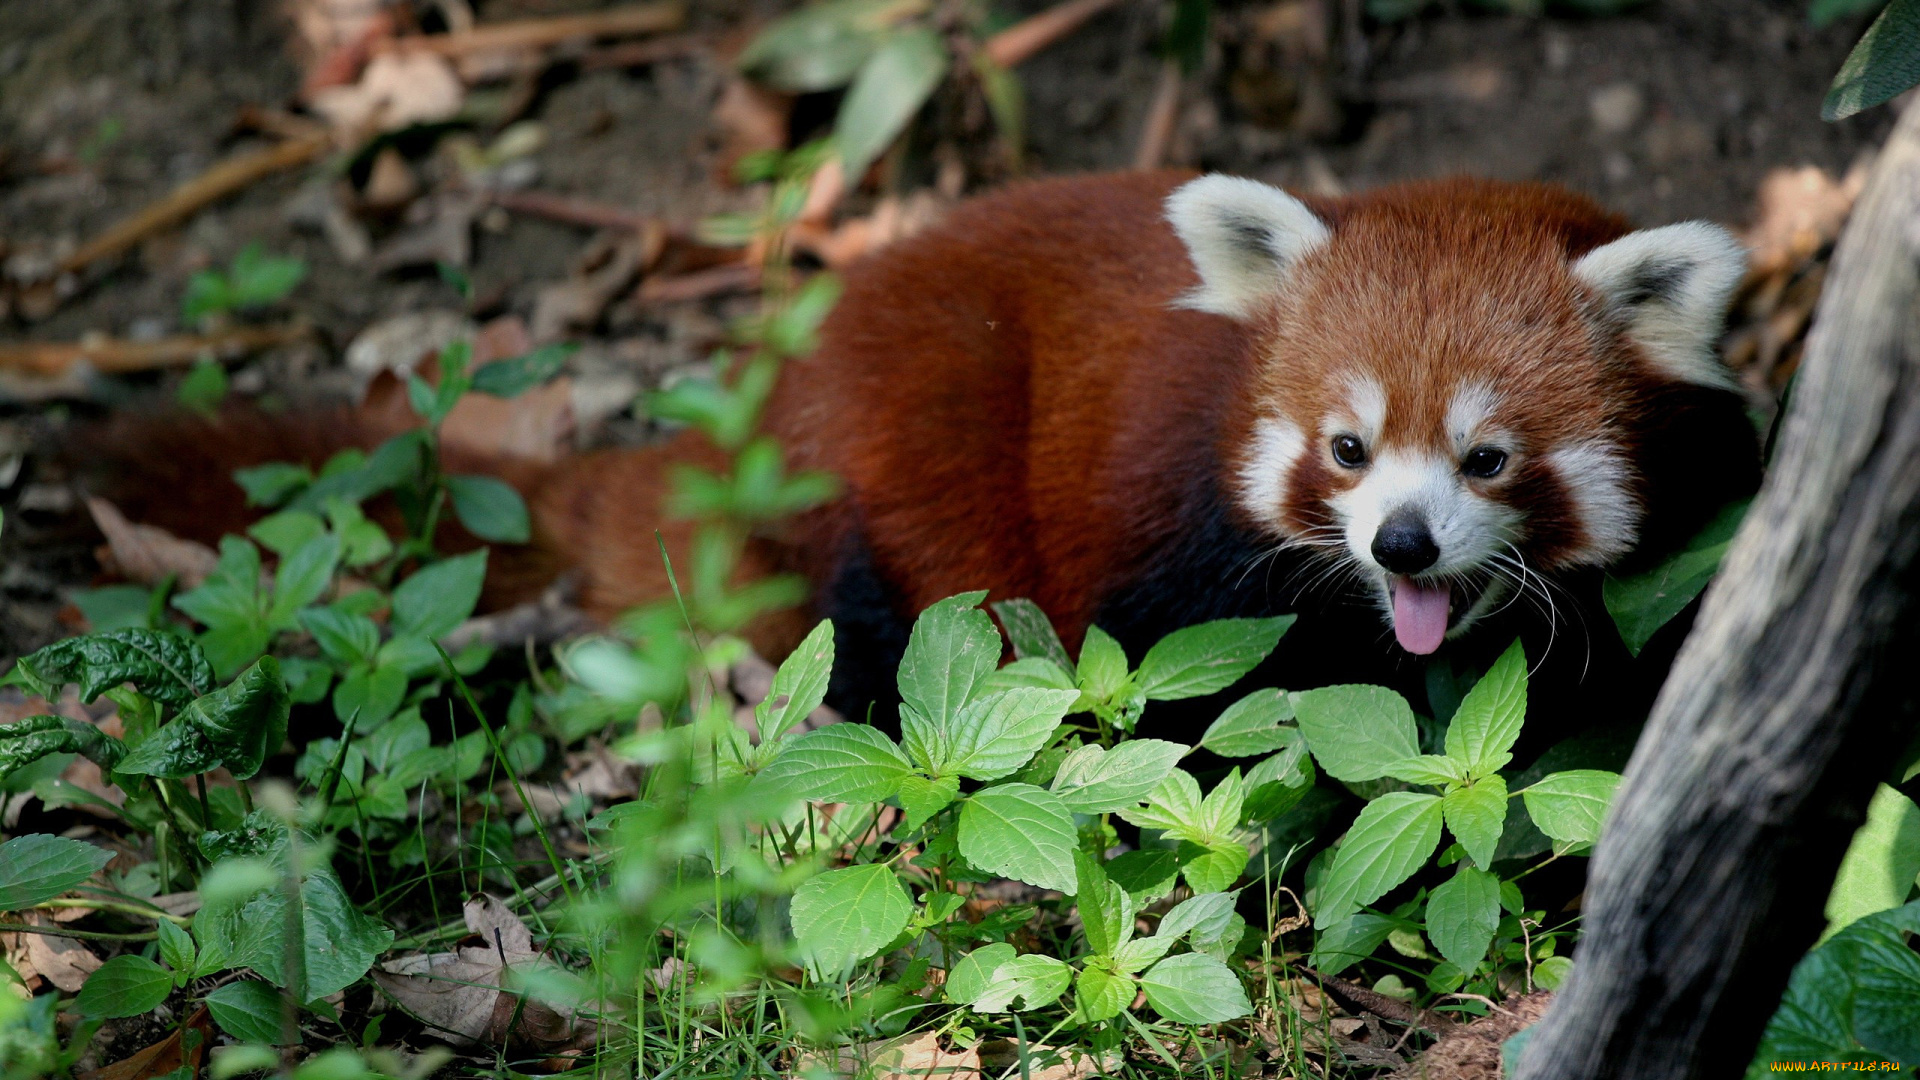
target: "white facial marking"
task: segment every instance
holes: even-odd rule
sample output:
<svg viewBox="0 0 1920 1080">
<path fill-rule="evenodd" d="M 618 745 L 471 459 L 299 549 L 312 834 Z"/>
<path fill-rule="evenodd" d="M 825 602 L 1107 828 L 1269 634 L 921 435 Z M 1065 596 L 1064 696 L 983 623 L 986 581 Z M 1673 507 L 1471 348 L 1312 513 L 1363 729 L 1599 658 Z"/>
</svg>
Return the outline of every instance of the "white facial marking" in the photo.
<svg viewBox="0 0 1920 1080">
<path fill-rule="evenodd" d="M 1401 510 L 1413 510 L 1422 516 L 1440 553 L 1437 563 L 1421 577 L 1442 577 L 1478 569 L 1520 535 L 1521 514 L 1507 505 L 1485 498 L 1468 488 L 1452 459 L 1438 454 L 1388 450 L 1375 455 L 1358 485 L 1328 501 L 1344 528 L 1349 551 L 1359 563 L 1379 573 L 1383 587 L 1387 572 L 1375 562 L 1371 550 L 1376 532 L 1387 517 Z"/>
<path fill-rule="evenodd" d="M 1342 429 L 1358 436 L 1370 447 L 1378 440 L 1383 429 L 1386 411 L 1385 393 L 1379 382 L 1367 376 L 1351 375 L 1346 380 L 1348 414 L 1346 419 L 1350 427 Z M 1325 434 L 1328 439 L 1339 432 L 1330 431 Z"/>
<path fill-rule="evenodd" d="M 1464 383 L 1456 389 L 1449 406 L 1445 421 L 1447 434 L 1457 454 L 1463 454 L 1474 446 L 1486 441 L 1493 433 L 1484 429 L 1499 403 L 1498 395 L 1487 385 L 1477 382 Z"/>
<path fill-rule="evenodd" d="M 1572 562 L 1602 564 L 1628 552 L 1636 541 L 1641 509 L 1629 492 L 1627 485 L 1629 474 L 1625 455 L 1614 445 L 1594 440 L 1560 447 L 1549 454 L 1546 462 L 1555 470 L 1573 503 L 1586 541 L 1572 556 Z"/>
<path fill-rule="evenodd" d="M 1279 529 L 1284 529 L 1283 512 L 1288 477 L 1305 447 L 1304 435 L 1295 423 L 1277 416 L 1266 416 L 1258 420 L 1239 475 L 1240 495 L 1243 507 L 1255 519 Z"/>
</svg>

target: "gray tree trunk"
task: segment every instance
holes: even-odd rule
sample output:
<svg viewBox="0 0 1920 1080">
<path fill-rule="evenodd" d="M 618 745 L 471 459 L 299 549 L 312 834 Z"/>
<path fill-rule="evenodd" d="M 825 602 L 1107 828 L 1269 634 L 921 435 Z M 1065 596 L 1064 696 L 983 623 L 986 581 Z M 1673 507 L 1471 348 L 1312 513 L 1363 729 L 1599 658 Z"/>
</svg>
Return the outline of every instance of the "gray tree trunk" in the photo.
<svg viewBox="0 0 1920 1080">
<path fill-rule="evenodd" d="M 1920 676 L 1920 281 L 1920 107 L 1907 107 L 1839 243 L 1771 471 L 1661 695 L 1631 761 L 1592 863 L 1582 940 L 1571 979 L 1545 1017 L 1518 1068 L 1518 1080 L 1733 1077 L 1741 1075 L 1796 963 L 1823 926 L 1822 907 L 1849 836 L 1912 728 Z"/>
</svg>

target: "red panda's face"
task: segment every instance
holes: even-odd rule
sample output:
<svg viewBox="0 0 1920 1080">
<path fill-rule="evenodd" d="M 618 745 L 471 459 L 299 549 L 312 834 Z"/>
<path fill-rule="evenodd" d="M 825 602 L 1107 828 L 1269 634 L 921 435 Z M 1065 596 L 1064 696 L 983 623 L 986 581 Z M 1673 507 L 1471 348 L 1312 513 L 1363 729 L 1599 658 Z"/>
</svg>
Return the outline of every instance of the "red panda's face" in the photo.
<svg viewBox="0 0 1920 1080">
<path fill-rule="evenodd" d="M 1646 505 L 1635 411 L 1660 384 L 1729 385 L 1712 349 L 1745 256 L 1723 229 L 1692 223 L 1618 237 L 1620 230 L 1594 210 L 1584 224 L 1602 234 L 1584 241 L 1538 203 L 1540 190 L 1493 184 L 1460 192 L 1465 198 L 1359 204 L 1330 225 L 1282 191 L 1248 181 L 1208 176 L 1175 192 L 1168 209 L 1203 278 L 1185 304 L 1249 321 L 1260 349 L 1247 414 L 1228 451 L 1243 515 L 1276 539 L 1324 554 L 1375 596 L 1403 648 L 1425 654 L 1529 590 L 1551 602 L 1545 577 L 1569 568 L 1610 564 L 1635 546 Z"/>
</svg>

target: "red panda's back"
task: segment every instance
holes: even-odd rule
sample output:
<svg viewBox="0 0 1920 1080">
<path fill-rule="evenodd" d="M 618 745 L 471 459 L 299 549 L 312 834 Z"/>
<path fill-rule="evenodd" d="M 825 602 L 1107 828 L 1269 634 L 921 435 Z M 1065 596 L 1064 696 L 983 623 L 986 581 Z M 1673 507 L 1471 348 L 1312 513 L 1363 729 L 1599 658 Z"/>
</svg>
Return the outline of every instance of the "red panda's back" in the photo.
<svg viewBox="0 0 1920 1080">
<path fill-rule="evenodd" d="M 823 328 L 821 348 L 811 360 L 789 367 L 769 418 L 798 465 L 831 470 L 845 480 L 855 520 L 881 576 L 912 611 L 951 593 L 977 588 L 1035 598 L 1075 638 L 1106 586 L 1129 573 L 1131 564 L 1178 516 L 1168 512 L 1196 470 L 1210 470 L 1219 409 L 1232 399 L 1246 347 L 1242 330 L 1225 318 L 1169 307 L 1196 279 L 1184 250 L 1163 217 L 1162 202 L 1188 174 L 1168 172 L 1054 180 L 1018 185 L 961 207 L 934 229 L 880 253 L 846 273 L 846 293 Z"/>
</svg>

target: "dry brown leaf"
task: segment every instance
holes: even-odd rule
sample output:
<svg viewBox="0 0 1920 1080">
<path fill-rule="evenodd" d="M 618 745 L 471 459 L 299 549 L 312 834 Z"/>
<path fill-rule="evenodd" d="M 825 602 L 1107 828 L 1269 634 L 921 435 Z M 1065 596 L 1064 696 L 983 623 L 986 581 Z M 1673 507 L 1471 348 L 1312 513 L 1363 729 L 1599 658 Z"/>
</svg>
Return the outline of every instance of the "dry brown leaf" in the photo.
<svg viewBox="0 0 1920 1080">
<path fill-rule="evenodd" d="M 595 1044 L 597 1025 L 506 989 L 512 971 L 550 964 L 535 954 L 530 933 L 521 920 L 495 898 L 485 896 L 468 902 L 464 914 L 470 934 L 453 951 L 403 957 L 381 964 L 372 973 L 375 982 L 397 1005 L 462 1048 L 512 1048 L 556 1055 L 587 1049 Z"/>
<path fill-rule="evenodd" d="M 1758 275 L 1772 274 L 1814 254 L 1836 238 L 1865 182 L 1867 167 L 1864 161 L 1855 165 L 1843 178 L 1836 179 L 1817 166 L 1772 169 L 1762 180 L 1757 195 L 1758 211 L 1754 223 L 1743 237 L 1750 251 L 1753 272 Z"/>
<path fill-rule="evenodd" d="M 465 97 L 464 85 L 449 60 L 424 50 L 388 51 L 370 59 L 354 84 L 319 88 L 310 97 L 310 105 L 347 139 L 355 142 L 364 133 L 399 130 L 414 125 L 449 120 L 459 112 Z"/>
<path fill-rule="evenodd" d="M 446 447 L 489 457 L 505 457 L 544 463 L 554 462 L 573 450 L 574 423 L 571 379 L 561 376 L 508 400 L 482 394 L 463 395 L 443 423 L 441 437 Z"/>
<path fill-rule="evenodd" d="M 597 321 L 609 302 L 630 287 L 634 280 L 658 260 L 666 245 L 665 231 L 651 222 L 639 233 L 609 232 L 599 235 L 582 253 L 567 281 L 543 286 L 536 296 L 530 331 L 534 343 L 558 341 L 568 330 L 588 326 Z"/>
<path fill-rule="evenodd" d="M 1502 1076 L 1501 1045 L 1508 1037 L 1540 1020 L 1553 996 L 1551 992 L 1539 991 L 1525 997 L 1509 998 L 1504 1004 L 1504 1010 L 1454 1028 L 1421 1055 L 1392 1073 L 1386 1080 L 1497 1080 Z"/>
<path fill-rule="evenodd" d="M 483 197 L 467 192 L 443 191 L 414 202 L 406 212 L 407 225 L 380 245 L 368 261 L 368 267 L 376 272 L 386 272 L 411 267 L 444 264 L 463 268 L 471 262 L 473 222 L 487 204 Z"/>
<path fill-rule="evenodd" d="M 208 1009 L 203 1005 L 191 1015 L 185 1024 L 174 1029 L 166 1038 L 131 1055 L 122 1061 L 78 1075 L 76 1080 L 155 1080 L 186 1066 L 190 1075 L 197 1076 L 214 1032 Z M 191 1028 L 199 1034 L 191 1050 L 183 1051 L 183 1033 Z"/>
<path fill-rule="evenodd" d="M 372 163 L 362 195 L 363 204 L 372 211 L 383 213 L 395 211 L 409 203 L 421 192 L 419 180 L 396 147 L 388 146 L 379 152 Z"/>
<path fill-rule="evenodd" d="M 946 210 L 943 201 L 932 192 L 918 191 L 904 199 L 890 196 L 881 200 L 871 215 L 846 221 L 834 229 L 818 222 L 804 222 L 794 228 L 793 235 L 797 246 L 816 255 L 831 268 L 839 269 L 864 256 L 916 233 L 937 222 Z"/>
<path fill-rule="evenodd" d="M 786 145 L 793 104 L 793 97 L 758 86 L 743 76 L 735 74 L 730 76 L 712 113 L 713 123 L 720 133 L 721 141 L 716 167 L 721 182 L 733 183 L 735 165 L 743 158 L 758 152 L 782 150 Z"/>
<path fill-rule="evenodd" d="M 38 933 L 22 933 L 22 949 L 31 968 L 54 986 L 69 993 L 77 992 L 91 973 L 103 965 L 103 960 L 81 942 L 70 938 Z M 43 911 L 20 912 L 20 918 L 31 925 L 50 926 L 56 921 Z"/>
<path fill-rule="evenodd" d="M 878 1080 L 983 1080 L 1000 1077 L 1010 1069 L 1018 1076 L 1018 1047 L 1007 1040 L 989 1040 L 972 1049 L 944 1050 L 933 1032 L 923 1034 L 836 1048 L 830 1067 L 840 1075 L 868 1077 Z M 1104 1074 L 1095 1058 L 1077 1051 L 1040 1044 L 1028 1044 L 1030 1080 L 1087 1080 Z M 829 1064 L 823 1055 L 802 1060 L 801 1067 Z M 1054 1054 L 1064 1055 L 1070 1060 L 1050 1061 Z"/>
<path fill-rule="evenodd" d="M 638 792 L 638 768 L 631 763 L 615 758 L 604 745 L 595 745 L 588 752 L 572 753 L 566 757 L 570 768 L 563 783 L 567 790 L 580 792 L 590 799 L 601 802 L 634 797 Z"/>
<path fill-rule="evenodd" d="M 159 527 L 132 523 L 109 501 L 91 496 L 87 501 L 91 516 L 107 540 L 113 569 L 128 580 L 147 585 L 155 584 L 170 574 L 175 575 L 177 588 L 184 590 L 196 587 L 216 570 L 218 554 L 207 545 L 180 538 Z"/>
</svg>

